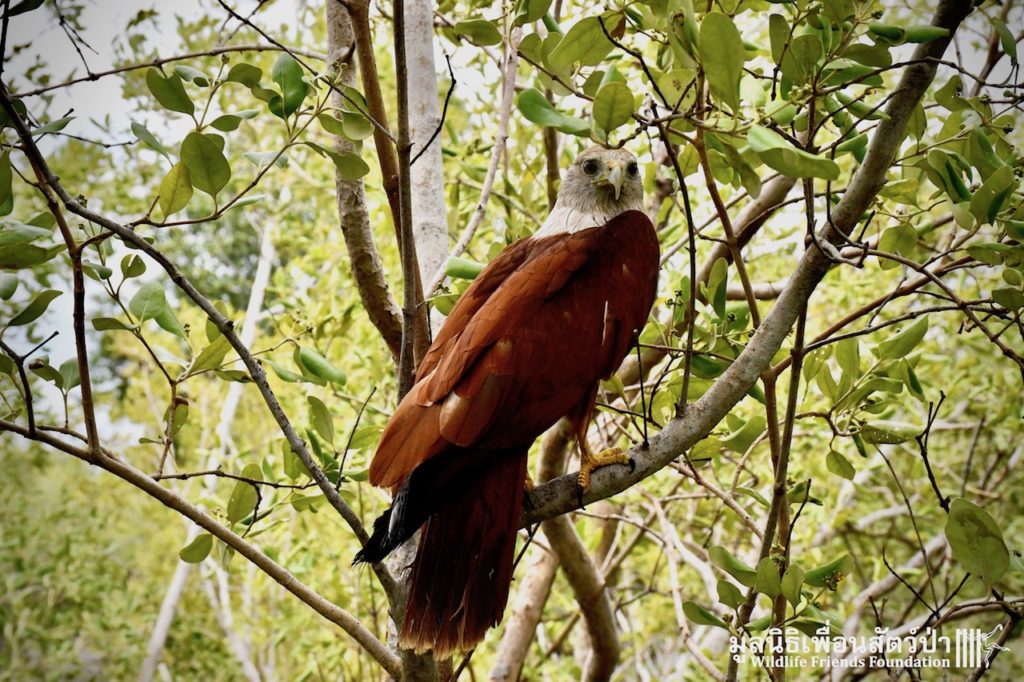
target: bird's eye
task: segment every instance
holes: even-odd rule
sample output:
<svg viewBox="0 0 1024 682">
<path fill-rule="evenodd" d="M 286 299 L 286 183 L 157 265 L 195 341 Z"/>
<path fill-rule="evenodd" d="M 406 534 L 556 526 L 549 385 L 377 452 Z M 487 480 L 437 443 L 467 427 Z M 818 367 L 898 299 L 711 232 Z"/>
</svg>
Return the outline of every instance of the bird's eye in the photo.
<svg viewBox="0 0 1024 682">
<path fill-rule="evenodd" d="M 626 170 L 629 175 L 633 177 L 637 176 L 639 171 L 637 162 L 630 162 L 627 166 Z"/>
<path fill-rule="evenodd" d="M 582 167 L 584 172 L 588 175 L 594 175 L 598 172 L 600 165 L 598 161 L 594 159 L 588 159 L 583 162 Z"/>
</svg>

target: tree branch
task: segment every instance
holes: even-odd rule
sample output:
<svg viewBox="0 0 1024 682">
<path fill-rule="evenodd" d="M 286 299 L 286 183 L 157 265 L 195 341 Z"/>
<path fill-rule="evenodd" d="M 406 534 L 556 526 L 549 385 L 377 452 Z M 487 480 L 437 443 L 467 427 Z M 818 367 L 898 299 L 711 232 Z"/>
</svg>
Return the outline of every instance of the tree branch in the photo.
<svg viewBox="0 0 1024 682">
<path fill-rule="evenodd" d="M 400 311 L 391 294 L 373 236 L 363 180 L 345 181 L 337 171 L 335 177 L 336 200 L 340 224 L 360 299 L 372 323 L 378 330 L 396 362 L 400 353 L 402 332 Z M 354 65 L 351 58 L 354 36 L 351 18 L 347 9 L 335 0 L 326 0 L 326 18 L 328 37 L 328 58 L 330 66 L 337 68 L 342 83 L 351 85 L 354 80 Z M 338 135 L 335 139 L 335 147 L 340 154 L 352 151 L 353 143 Z M 342 101 L 341 94 L 335 94 L 335 101 L 339 106 Z"/>
<path fill-rule="evenodd" d="M 159 67 L 168 63 L 224 54 L 239 52 L 283 51 L 322 61 L 325 60 L 325 56 L 319 53 L 291 47 L 284 49 L 280 46 L 272 45 L 246 44 L 247 45 L 221 46 L 199 51 L 168 57 L 159 57 L 149 61 L 139 62 L 98 72 L 91 73 L 85 76 L 74 78 L 58 83 L 30 90 L 11 93 L 11 97 L 20 98 L 38 95 L 84 82 L 95 81 L 103 77 L 151 67 Z"/>
<path fill-rule="evenodd" d="M 620 647 L 611 605 L 604 580 L 588 553 L 568 516 L 563 515 L 545 521 L 541 527 L 574 594 L 585 623 L 591 646 L 591 656 L 582 677 L 587 680 L 606 680 L 610 678 L 618 662 Z M 544 436 L 541 448 L 539 467 L 541 480 L 548 480 L 564 469 L 567 448 L 571 438 L 561 421 Z"/>
</svg>

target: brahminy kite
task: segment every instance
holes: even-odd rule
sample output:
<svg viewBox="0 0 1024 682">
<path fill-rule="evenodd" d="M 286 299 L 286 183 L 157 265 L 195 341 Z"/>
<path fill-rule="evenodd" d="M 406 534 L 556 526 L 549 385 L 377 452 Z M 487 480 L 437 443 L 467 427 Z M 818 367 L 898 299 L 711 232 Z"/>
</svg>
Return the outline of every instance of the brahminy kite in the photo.
<svg viewBox="0 0 1024 682">
<path fill-rule="evenodd" d="M 423 528 L 411 574 L 408 603 L 399 638 L 403 646 L 442 657 L 474 647 L 501 618 L 508 596 L 527 473 L 527 452 L 537 437 L 563 417 L 570 421 L 581 453 L 580 486 L 587 490 L 593 468 L 630 461 L 619 448 L 592 453 L 585 438 L 601 380 L 612 377 L 646 323 L 656 296 L 660 249 L 653 225 L 642 210 L 643 186 L 635 157 L 626 150 L 592 147 L 579 154 L 562 181 L 553 210 L 534 235 L 511 244 L 480 273 L 458 300 L 419 366 L 415 383 L 388 422 L 368 472 L 371 484 L 391 489 L 394 503 L 375 523 L 372 536 L 355 561 L 378 562 Z"/>
</svg>

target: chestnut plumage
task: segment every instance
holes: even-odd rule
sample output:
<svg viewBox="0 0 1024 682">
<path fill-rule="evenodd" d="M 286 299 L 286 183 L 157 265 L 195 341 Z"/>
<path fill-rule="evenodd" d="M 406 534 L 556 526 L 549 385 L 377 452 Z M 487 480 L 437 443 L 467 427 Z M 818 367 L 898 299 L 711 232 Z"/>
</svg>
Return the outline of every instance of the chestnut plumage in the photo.
<svg viewBox="0 0 1024 682">
<path fill-rule="evenodd" d="M 399 635 L 403 645 L 441 657 L 475 646 L 502 617 L 511 581 L 515 542 L 523 502 L 527 453 L 535 438 L 565 415 L 584 438 L 600 382 L 614 373 L 645 323 L 656 296 L 659 256 L 658 238 L 650 221 L 641 210 L 642 191 L 634 157 L 626 151 L 590 148 L 579 155 L 563 181 L 555 209 L 535 235 L 512 244 L 487 266 L 457 302 L 418 369 L 415 385 L 403 399 L 385 429 L 368 473 L 371 484 L 392 489 L 393 505 L 374 525 L 372 538 L 355 560 L 377 562 L 423 527 L 412 572 L 407 614 Z"/>
</svg>

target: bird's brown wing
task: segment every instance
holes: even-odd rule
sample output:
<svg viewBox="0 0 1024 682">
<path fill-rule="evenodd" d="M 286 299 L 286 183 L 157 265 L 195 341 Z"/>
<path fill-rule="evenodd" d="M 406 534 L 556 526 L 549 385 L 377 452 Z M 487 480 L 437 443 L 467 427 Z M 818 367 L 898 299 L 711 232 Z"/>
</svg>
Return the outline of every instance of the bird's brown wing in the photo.
<svg viewBox="0 0 1024 682">
<path fill-rule="evenodd" d="M 417 465 L 452 445 L 471 446 L 489 426 L 516 373 L 514 349 L 502 340 L 537 312 L 547 299 L 565 285 L 572 274 L 586 262 L 593 241 L 577 234 L 563 237 L 521 241 L 512 245 L 484 270 L 460 299 L 426 355 L 419 371 L 417 383 L 399 406 L 385 430 L 369 471 L 370 483 L 396 489 Z"/>
</svg>

